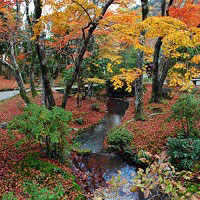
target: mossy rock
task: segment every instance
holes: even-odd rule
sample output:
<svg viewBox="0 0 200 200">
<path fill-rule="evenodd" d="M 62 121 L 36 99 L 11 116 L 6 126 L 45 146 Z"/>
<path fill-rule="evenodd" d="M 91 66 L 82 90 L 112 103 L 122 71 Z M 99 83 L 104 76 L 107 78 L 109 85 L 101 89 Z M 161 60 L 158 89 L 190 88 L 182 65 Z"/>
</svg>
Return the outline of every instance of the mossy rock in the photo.
<svg viewBox="0 0 200 200">
<path fill-rule="evenodd" d="M 77 152 L 78 155 L 83 156 L 88 155 L 92 152 L 91 151 L 90 149 L 85 149 L 81 150 L 83 149 L 78 149 Z"/>
</svg>

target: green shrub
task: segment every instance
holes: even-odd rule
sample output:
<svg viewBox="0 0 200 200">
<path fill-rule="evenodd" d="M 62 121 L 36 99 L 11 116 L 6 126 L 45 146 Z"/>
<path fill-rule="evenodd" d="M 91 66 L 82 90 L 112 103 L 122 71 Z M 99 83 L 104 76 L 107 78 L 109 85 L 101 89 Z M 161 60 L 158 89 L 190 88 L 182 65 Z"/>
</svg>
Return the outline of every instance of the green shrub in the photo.
<svg viewBox="0 0 200 200">
<path fill-rule="evenodd" d="M 24 189 L 24 193 L 29 195 L 31 197 L 28 199 L 33 200 L 59 200 L 64 196 L 65 192 L 65 191 L 61 184 L 56 187 L 52 190 L 50 190 L 46 188 L 41 188 L 40 185 L 36 184 L 35 183 L 31 181 L 28 181 L 23 185 Z"/>
<path fill-rule="evenodd" d="M 24 135 L 25 137 L 17 143 L 19 145 L 27 140 L 42 144 L 41 145 L 42 151 L 49 157 L 53 157 L 57 156 L 60 158 L 64 159 L 64 155 L 71 150 L 71 146 L 67 140 L 67 136 L 69 136 L 71 130 L 68 125 L 69 122 L 72 118 L 72 112 L 67 112 L 63 109 L 58 107 L 54 107 L 51 111 L 44 106 L 39 106 L 35 104 L 32 104 L 24 108 L 24 113 L 13 118 L 13 120 L 9 123 L 8 128 L 9 132 L 12 136 L 12 130 L 16 130 L 20 133 Z"/>
<path fill-rule="evenodd" d="M 2 200 L 17 200 L 17 199 L 12 192 L 7 192 L 7 193 L 3 195 Z"/>
<path fill-rule="evenodd" d="M 39 159 L 42 156 L 38 153 L 31 153 L 27 155 L 28 156 L 24 158 L 20 164 L 22 171 L 25 171 L 22 169 L 27 168 L 31 168 L 36 170 L 40 170 L 42 173 L 55 174 L 61 173 L 62 174 L 66 176 L 66 173 L 59 167 L 50 163 Z"/>
<path fill-rule="evenodd" d="M 85 121 L 81 116 L 80 118 L 76 118 L 75 121 L 77 123 L 80 125 L 83 125 Z"/>
<path fill-rule="evenodd" d="M 194 138 L 199 136 L 199 130 L 196 129 L 196 123 L 198 119 L 199 121 L 200 115 L 200 100 L 193 95 L 191 94 L 182 94 L 179 99 L 172 107 L 172 112 L 171 118 L 173 118 L 177 120 L 177 121 L 181 121 L 182 128 L 178 132 L 180 136 L 184 138 L 188 138 L 192 137 Z"/>
<path fill-rule="evenodd" d="M 93 111 L 99 111 L 100 109 L 100 107 L 98 103 L 95 103 L 91 105 L 92 112 Z"/>
<path fill-rule="evenodd" d="M 177 167 L 181 169 L 191 170 L 191 169 L 200 158 L 200 139 L 191 139 L 173 138 L 169 138 L 167 144 L 167 153 L 170 157 L 170 162 L 176 166 Z"/>
<path fill-rule="evenodd" d="M 133 136 L 126 128 L 122 127 L 117 127 L 108 132 L 108 141 L 109 143 L 115 150 L 120 151 L 126 148 L 131 142 L 133 138 Z"/>
</svg>

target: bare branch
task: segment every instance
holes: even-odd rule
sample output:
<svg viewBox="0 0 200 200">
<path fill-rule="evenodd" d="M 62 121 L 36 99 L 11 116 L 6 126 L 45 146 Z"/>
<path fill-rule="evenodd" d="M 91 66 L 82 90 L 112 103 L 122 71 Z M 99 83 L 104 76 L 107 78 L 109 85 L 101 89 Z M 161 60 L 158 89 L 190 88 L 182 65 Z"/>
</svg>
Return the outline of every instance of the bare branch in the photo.
<svg viewBox="0 0 200 200">
<path fill-rule="evenodd" d="M 167 16 L 169 16 L 169 9 L 172 5 L 174 1 L 175 0 L 170 0 L 170 1 L 167 8 L 166 13 Z"/>
<path fill-rule="evenodd" d="M 88 17 L 91 22 L 92 24 L 93 22 L 93 21 L 90 16 L 88 12 L 84 7 L 84 6 L 77 2 L 73 0 L 71 1 L 77 4 L 84 10 Z"/>
<path fill-rule="evenodd" d="M 0 59 L 0 63 L 12 71 L 15 71 L 15 68 L 5 60 L 5 56 L 4 54 L 2 59 Z"/>
</svg>

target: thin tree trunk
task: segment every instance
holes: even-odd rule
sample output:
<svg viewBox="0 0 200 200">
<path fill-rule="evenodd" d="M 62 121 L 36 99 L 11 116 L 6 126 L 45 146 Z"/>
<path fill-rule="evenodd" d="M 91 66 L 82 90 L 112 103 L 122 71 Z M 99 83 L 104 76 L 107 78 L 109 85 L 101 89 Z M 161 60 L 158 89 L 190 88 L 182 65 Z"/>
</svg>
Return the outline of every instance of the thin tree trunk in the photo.
<svg viewBox="0 0 200 200">
<path fill-rule="evenodd" d="M 37 96 L 37 89 L 36 91 L 35 86 L 34 81 L 35 79 L 34 76 L 35 78 L 34 73 L 34 62 L 36 53 L 35 52 L 32 46 L 32 51 L 31 49 L 32 53 L 31 62 L 29 66 L 29 76 L 30 82 L 31 92 L 33 97 Z"/>
<path fill-rule="evenodd" d="M 154 53 L 153 68 L 152 86 L 152 90 L 151 99 L 150 101 L 156 103 L 160 102 L 160 100 L 162 96 L 162 90 L 163 84 L 167 75 L 169 67 L 169 65 L 168 64 L 163 67 L 167 69 L 163 69 L 163 73 L 160 79 L 159 79 L 158 75 L 159 67 L 159 62 L 160 52 L 162 44 L 162 37 L 159 37 L 156 42 L 155 47 Z M 166 16 L 165 15 L 169 16 L 169 9 L 171 5 L 172 7 L 173 1 L 174 0 L 170 0 L 166 10 L 166 0 L 162 0 L 161 7 L 161 12 L 162 16 Z"/>
<path fill-rule="evenodd" d="M 61 107 L 65 109 L 66 107 L 67 100 L 72 87 L 77 77 L 79 69 L 78 67 L 75 67 L 75 70 L 70 81 L 66 83 L 66 86 L 64 91 L 64 95 L 63 95 Z"/>
<path fill-rule="evenodd" d="M 135 106 L 135 114 L 134 118 L 137 120 L 144 120 L 143 105 L 143 76 L 141 75 L 140 77 L 135 80 Z M 142 20 L 145 20 L 147 18 L 149 9 L 148 8 L 148 0 L 141 0 L 142 10 Z M 142 70 L 144 58 L 144 52 L 140 50 L 138 50 L 137 68 Z M 141 39 L 140 40 L 141 44 L 144 44 L 144 40 L 145 32 L 141 32 L 141 36 L 140 34 Z"/>
<path fill-rule="evenodd" d="M 21 73 L 17 68 L 14 72 L 14 75 L 18 85 L 20 94 L 25 103 L 25 105 L 31 104 L 30 103 L 30 101 L 28 97 L 25 89 L 24 86 L 23 77 L 22 79 Z"/>
<path fill-rule="evenodd" d="M 36 49 L 36 50 L 39 60 L 40 68 L 42 76 L 42 80 L 43 80 L 45 96 L 46 96 L 47 102 L 46 106 L 50 109 L 55 106 L 55 100 L 53 96 L 53 94 L 50 83 L 48 76 L 48 70 L 45 61 L 45 49 L 43 49 L 39 43 L 39 37 L 37 38 L 38 40 L 36 44 L 35 43 Z M 40 0 L 34 0 L 35 10 L 35 19 L 37 20 L 41 17 L 42 11 L 42 4 Z"/>
<path fill-rule="evenodd" d="M 164 64 L 162 74 L 159 80 L 159 84 L 158 91 L 159 96 L 162 97 L 162 90 L 164 83 L 165 80 L 167 76 L 169 68 L 170 68 L 170 58 L 168 58 L 167 61 L 164 62 Z"/>
<path fill-rule="evenodd" d="M 50 82 L 48 78 L 48 70 L 45 64 L 43 64 L 44 60 L 44 58 L 42 58 L 42 54 L 41 52 L 40 45 L 38 44 L 36 44 L 36 49 L 38 57 L 39 57 L 40 67 L 41 72 L 42 76 L 41 75 L 42 79 L 44 88 L 45 96 L 45 101 L 46 99 L 45 103 L 46 103 L 45 105 L 49 108 L 47 109 L 52 109 L 55 105 L 55 100 L 53 96 L 53 93 L 51 87 Z"/>
<path fill-rule="evenodd" d="M 156 42 L 155 46 L 154 55 L 153 65 L 152 82 L 152 91 L 151 100 L 149 101 L 156 103 L 158 103 L 160 100 L 161 96 L 159 96 L 159 79 L 158 75 L 159 67 L 159 63 L 160 51 L 162 44 L 162 37 L 159 37 Z"/>
<path fill-rule="evenodd" d="M 100 20 L 102 19 L 106 12 L 108 8 L 114 1 L 115 0 L 108 0 L 102 9 L 101 16 L 86 25 L 87 26 L 82 29 L 82 36 L 83 44 L 82 44 L 80 49 L 78 53 L 78 56 L 74 63 L 75 67 L 75 70 L 72 77 L 71 81 L 68 83 L 66 83 L 66 85 L 62 101 L 62 103 L 61 107 L 65 109 L 66 108 L 66 104 L 69 93 L 74 83 L 77 78 L 77 76 L 79 72 L 83 59 L 83 57 L 87 49 L 87 47 L 94 31 L 98 25 Z M 85 31 L 87 29 L 89 29 L 86 35 Z"/>
<path fill-rule="evenodd" d="M 134 118 L 137 120 L 144 120 L 143 105 L 143 75 L 140 76 L 140 77 L 135 80 L 135 114 Z M 140 50 L 138 52 L 138 59 L 137 68 L 142 69 L 144 56 L 144 52 Z"/>
<path fill-rule="evenodd" d="M 0 77 L 2 75 L 3 69 L 2 68 L 2 64 L 0 64 Z"/>
<path fill-rule="evenodd" d="M 15 58 L 15 54 L 12 40 L 10 43 L 11 49 L 11 59 L 14 66 L 14 75 L 17 82 L 19 88 L 20 94 L 25 103 L 25 105 L 31 104 L 30 103 L 30 101 L 28 97 L 25 89 L 24 86 L 23 78 L 22 77 L 21 72 Z"/>
<path fill-rule="evenodd" d="M 12 47 L 12 42 L 11 45 L 11 54 L 14 65 L 14 66 L 8 63 L 4 60 L 0 60 L 0 63 L 10 70 L 13 71 L 16 81 L 18 85 L 19 90 L 21 97 L 24 101 L 25 105 L 31 104 L 30 103 L 30 101 L 27 95 L 26 90 L 25 90 L 23 81 L 21 73 L 16 62 L 15 57 L 13 57 L 14 55 L 14 49 Z"/>
<path fill-rule="evenodd" d="M 32 41 L 30 41 L 31 53 L 31 64 L 29 66 L 29 76 L 31 91 L 33 97 L 35 97 L 37 94 L 37 90 L 35 89 L 34 78 L 34 66 L 36 53 L 34 47 L 34 45 Z M 30 19 L 29 12 L 29 1 L 27 0 L 25 0 L 26 10 L 26 19 L 28 23 L 30 31 L 31 31 L 31 37 L 33 37 L 33 27 L 32 27 L 33 25 Z"/>
</svg>

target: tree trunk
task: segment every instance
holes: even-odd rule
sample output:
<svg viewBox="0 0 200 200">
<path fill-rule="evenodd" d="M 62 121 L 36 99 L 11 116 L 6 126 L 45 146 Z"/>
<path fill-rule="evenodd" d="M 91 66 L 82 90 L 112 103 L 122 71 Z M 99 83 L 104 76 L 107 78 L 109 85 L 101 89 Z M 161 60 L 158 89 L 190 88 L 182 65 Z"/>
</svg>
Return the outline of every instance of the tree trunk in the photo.
<svg viewBox="0 0 200 200">
<path fill-rule="evenodd" d="M 29 66 L 29 74 L 30 84 L 32 96 L 35 97 L 37 94 L 37 90 L 35 89 L 34 78 L 34 66 L 36 53 L 34 47 L 34 45 L 32 41 L 30 41 L 30 45 L 29 43 L 31 50 L 31 64 Z M 27 0 L 25 0 L 25 2 L 26 8 L 25 6 L 26 14 L 26 19 L 28 23 L 31 34 L 31 36 L 32 38 L 34 34 L 33 33 L 33 27 L 32 27 L 33 25 L 30 18 L 29 13 L 29 1 Z"/>
<path fill-rule="evenodd" d="M 62 103 L 61 107 L 65 109 L 66 107 L 67 98 L 68 98 L 70 90 L 74 83 L 77 78 L 77 76 L 79 72 L 83 59 L 83 57 L 87 49 L 88 44 L 91 38 L 94 31 L 98 25 L 100 20 L 102 19 L 106 12 L 108 8 L 114 1 L 115 0 L 108 0 L 104 6 L 103 6 L 101 14 L 96 20 L 95 18 L 91 24 L 91 22 L 86 25 L 86 27 L 82 28 L 82 36 L 83 44 L 82 44 L 80 49 L 78 52 L 78 56 L 74 62 L 75 67 L 75 71 L 71 80 L 68 84 L 67 82 L 66 85 L 62 101 Z M 85 31 L 87 29 L 89 29 L 86 35 Z M 146 1 L 148 0 L 144 0 Z"/>
<path fill-rule="evenodd" d="M 42 55 L 40 45 L 38 44 L 36 44 L 36 48 L 37 54 L 39 58 L 40 68 L 41 71 L 43 84 L 44 88 L 45 96 L 47 101 L 44 102 L 46 102 L 45 106 L 46 105 L 48 109 L 52 109 L 55 105 L 55 100 L 53 96 L 53 93 L 51 87 L 50 82 L 48 78 L 48 70 L 45 64 L 44 63 L 44 59 Z"/>
<path fill-rule="evenodd" d="M 20 94 L 22 99 L 24 100 L 25 104 L 26 105 L 30 104 L 30 101 L 27 95 L 26 91 L 24 87 L 24 84 L 23 79 L 21 75 L 21 73 L 18 69 L 14 71 L 14 75 L 18 85 Z"/>
<path fill-rule="evenodd" d="M 31 43 L 31 48 L 32 46 L 31 50 L 32 51 L 31 56 L 32 54 L 31 58 L 31 62 L 29 66 L 29 76 L 30 82 L 31 92 L 33 97 L 37 96 L 37 89 L 36 91 L 34 81 L 35 81 L 34 70 L 34 66 L 36 53 L 33 46 L 32 47 L 33 44 Z"/>
<path fill-rule="evenodd" d="M 160 97 L 159 93 L 159 79 L 158 75 L 159 67 L 159 63 L 160 51 L 162 43 L 162 39 L 163 38 L 159 37 L 156 42 L 155 46 L 154 55 L 153 65 L 152 82 L 152 89 L 151 100 L 149 101 L 156 103 L 160 102 L 161 95 Z"/>
<path fill-rule="evenodd" d="M 30 101 L 27 95 L 26 91 L 24 87 L 24 84 L 20 69 L 17 63 L 15 56 L 14 48 L 13 43 L 13 41 L 10 42 L 11 52 L 11 58 L 13 65 L 12 67 L 10 64 L 10 69 L 13 69 L 14 75 L 18 85 L 20 94 L 25 103 L 25 105 L 31 104 L 30 103 Z"/>
<path fill-rule="evenodd" d="M 2 64 L 0 64 L 0 77 L 2 75 L 3 69 L 2 68 Z"/>
<path fill-rule="evenodd" d="M 11 80 L 11 70 L 7 68 L 5 70 L 5 79 L 10 80 Z"/>
<path fill-rule="evenodd" d="M 143 105 L 143 76 L 141 75 L 140 77 L 135 80 L 135 114 L 134 118 L 137 120 L 144 120 Z M 148 0 L 141 0 L 142 10 L 142 20 L 145 20 L 147 18 L 149 9 L 148 8 Z M 142 70 L 143 66 L 144 56 L 144 52 L 140 50 L 138 50 L 137 68 L 141 70 Z M 145 34 L 145 32 L 141 32 L 140 37 L 140 43 L 143 44 L 144 44 Z"/>
<path fill-rule="evenodd" d="M 72 87 L 74 83 L 77 78 L 78 73 L 79 69 L 79 67 L 75 67 L 75 70 L 70 81 L 66 83 L 66 86 L 64 91 L 64 95 L 63 95 L 61 107 L 64 109 L 66 108 L 66 105 L 69 94 Z"/>
<path fill-rule="evenodd" d="M 0 63 L 5 66 L 5 67 L 11 71 L 12 70 L 14 74 L 16 81 L 18 85 L 19 90 L 21 97 L 24 101 L 25 105 L 31 104 L 30 103 L 30 101 L 27 95 L 26 90 L 25 90 L 23 81 L 21 73 L 16 62 L 15 57 L 13 57 L 14 55 L 14 50 L 11 42 L 11 52 L 12 58 L 14 65 L 15 66 L 13 66 L 5 61 L 6 60 L 0 60 Z"/>
<path fill-rule="evenodd" d="M 50 82 L 48 78 L 48 70 L 45 61 L 45 51 L 44 47 L 42 47 L 39 43 L 39 37 L 38 35 L 37 40 L 38 40 L 36 44 L 35 43 L 36 49 L 36 50 L 39 60 L 40 68 L 42 76 L 42 80 L 44 85 L 44 90 L 47 102 L 46 106 L 50 109 L 55 106 L 55 100 L 53 96 L 53 93 L 51 87 Z M 35 19 L 37 20 L 41 17 L 42 11 L 42 2 L 39 0 L 34 0 L 35 10 Z"/>
<path fill-rule="evenodd" d="M 162 44 L 162 37 L 159 37 L 156 42 L 155 47 L 154 53 L 153 68 L 152 86 L 152 92 L 150 102 L 159 103 L 162 95 L 162 88 L 163 84 L 168 72 L 168 69 L 169 65 L 163 67 L 167 69 L 163 69 L 163 73 L 160 80 L 159 79 L 158 73 L 159 71 L 159 62 L 160 52 Z M 161 5 L 161 12 L 162 16 L 166 16 L 165 15 L 169 16 L 169 9 L 171 5 L 172 7 L 173 1 L 174 0 L 170 0 L 166 10 L 166 0 L 162 0 Z"/>
<path fill-rule="evenodd" d="M 140 77 L 135 80 L 135 117 L 134 115 L 135 120 L 144 120 L 143 105 L 143 76 L 141 75 Z M 142 69 L 144 56 L 144 52 L 139 50 L 138 53 L 138 59 L 137 68 Z"/>
<path fill-rule="evenodd" d="M 159 80 L 159 84 L 158 91 L 159 96 L 162 97 L 162 91 L 163 85 L 168 73 L 168 71 L 170 67 L 170 58 L 168 58 L 167 61 L 164 62 L 164 64 L 162 74 Z"/>
</svg>

